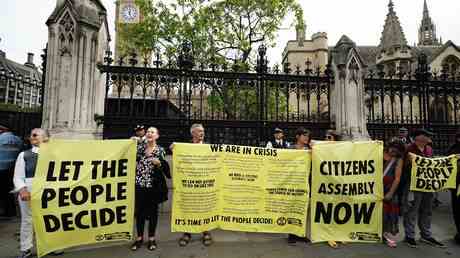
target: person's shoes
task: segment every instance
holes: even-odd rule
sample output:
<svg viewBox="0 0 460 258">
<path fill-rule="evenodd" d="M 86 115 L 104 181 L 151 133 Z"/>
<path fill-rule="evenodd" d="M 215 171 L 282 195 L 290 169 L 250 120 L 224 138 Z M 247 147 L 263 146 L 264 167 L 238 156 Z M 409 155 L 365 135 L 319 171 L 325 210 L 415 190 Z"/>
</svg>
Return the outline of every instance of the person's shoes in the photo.
<svg viewBox="0 0 460 258">
<path fill-rule="evenodd" d="M 19 258 L 31 258 L 32 256 L 32 252 L 30 249 L 26 251 L 22 251 L 20 255 L 16 257 Z"/>
<path fill-rule="evenodd" d="M 132 251 L 136 251 L 141 247 L 143 243 L 143 239 L 138 239 L 140 240 L 135 240 L 137 241 L 133 242 L 130 248 Z"/>
<path fill-rule="evenodd" d="M 420 241 L 433 246 L 441 248 L 446 248 L 446 246 L 442 243 L 439 242 L 432 237 L 427 238 L 423 238 L 423 236 L 420 240 Z"/>
<path fill-rule="evenodd" d="M 406 237 L 404 241 L 405 241 L 408 246 L 412 248 L 416 248 L 417 246 L 417 244 L 414 238 L 408 238 Z"/>
<path fill-rule="evenodd" d="M 292 234 L 289 234 L 288 237 L 287 241 L 289 245 L 295 245 L 297 241 L 297 236 Z"/>
<path fill-rule="evenodd" d="M 149 251 L 153 251 L 157 249 L 157 245 L 155 240 L 149 240 L 148 243 L 147 248 Z"/>
</svg>

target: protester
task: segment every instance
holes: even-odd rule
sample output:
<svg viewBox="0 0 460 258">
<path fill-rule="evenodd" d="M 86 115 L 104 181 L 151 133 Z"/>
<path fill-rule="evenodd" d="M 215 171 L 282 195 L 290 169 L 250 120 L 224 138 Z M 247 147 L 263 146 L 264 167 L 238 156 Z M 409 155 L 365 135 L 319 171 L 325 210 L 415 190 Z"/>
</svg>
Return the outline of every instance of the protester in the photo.
<svg viewBox="0 0 460 258">
<path fill-rule="evenodd" d="M 415 224 L 417 219 L 420 230 L 421 237 L 420 241 L 438 247 L 444 247 L 446 246 L 432 237 L 431 227 L 432 215 L 433 193 L 429 192 L 415 192 L 409 190 L 410 186 L 411 164 L 412 155 L 406 155 L 402 184 L 404 189 L 403 196 L 403 221 L 405 232 L 405 242 L 411 247 L 416 248 L 417 244 L 415 240 Z M 406 152 L 426 157 L 432 157 L 427 154 L 427 144 L 431 141 L 432 133 L 424 129 L 418 129 L 414 134 L 414 142 L 408 146 Z"/>
<path fill-rule="evenodd" d="M 339 141 L 340 139 L 340 137 L 338 133 L 334 130 L 328 130 L 326 131 L 325 140 L 328 141 Z"/>
<path fill-rule="evenodd" d="M 163 148 L 155 143 L 159 137 L 158 129 L 154 127 L 150 127 L 147 131 L 144 141 L 138 142 L 137 149 L 137 157 L 136 174 L 135 183 L 136 187 L 135 204 L 135 212 L 137 235 L 137 240 L 131 245 L 131 250 L 136 251 L 143 245 L 144 225 L 148 220 L 148 250 L 152 251 L 157 249 L 157 244 L 155 238 L 155 234 L 158 221 L 158 207 L 160 203 L 165 202 L 168 198 L 168 189 L 165 178 L 171 179 L 170 169 L 165 157 L 165 152 Z"/>
<path fill-rule="evenodd" d="M 291 145 L 288 149 L 307 150 L 311 149 L 311 132 L 305 128 L 301 127 L 296 130 L 296 140 L 295 144 Z M 309 243 L 310 241 L 308 237 L 302 238 L 296 235 L 292 234 L 288 234 L 288 238 L 287 241 L 289 245 L 295 245 L 297 241 L 298 242 L 304 242 Z M 311 176 L 309 179 L 311 184 Z M 308 220 L 309 216 L 307 216 Z"/>
<path fill-rule="evenodd" d="M 15 216 L 16 212 L 14 196 L 9 192 L 14 188 L 12 177 L 13 179 L 14 167 L 15 161 L 18 155 L 22 148 L 22 143 L 21 139 L 13 134 L 10 130 L 7 125 L 0 125 L 0 192 L 0 199 L 3 204 L 3 216 L 8 217 Z"/>
<path fill-rule="evenodd" d="M 408 129 L 403 127 L 402 126 L 399 130 L 399 134 L 398 138 L 401 142 L 407 146 L 413 142 L 411 138 L 409 136 Z"/>
<path fill-rule="evenodd" d="M 325 140 L 330 142 L 339 141 L 340 139 L 340 135 L 334 130 L 331 129 L 326 131 Z M 334 248 L 338 248 L 338 243 L 335 241 L 331 240 L 327 242 L 330 247 L 336 249 Z M 342 242 L 342 244 L 345 244 L 345 242 Z"/>
<path fill-rule="evenodd" d="M 283 130 L 279 128 L 275 128 L 273 136 L 273 139 L 267 142 L 266 148 L 270 148 L 285 149 L 289 148 L 290 144 L 285 140 L 284 139 L 284 134 Z"/>
<path fill-rule="evenodd" d="M 439 194 L 438 192 L 434 192 L 433 195 L 433 208 L 435 208 L 439 207 L 442 203 L 439 199 Z M 425 152 L 427 156 L 433 156 L 433 150 L 432 143 L 432 139 L 429 139 L 429 141 L 427 145 L 426 144 Z"/>
<path fill-rule="evenodd" d="M 403 166 L 403 155 L 405 151 L 405 145 L 399 141 L 390 143 L 384 150 L 383 183 L 384 188 L 383 211 L 383 241 L 390 247 L 397 247 L 395 236 L 399 233 L 399 219 L 400 207 L 396 192 L 400 182 Z"/>
<path fill-rule="evenodd" d="M 190 129 L 193 144 L 203 144 L 204 142 L 205 130 L 202 124 L 193 124 Z M 203 245 L 208 246 L 210 246 L 213 242 L 212 236 L 211 236 L 210 232 L 206 231 L 204 231 L 202 237 L 202 241 Z M 179 240 L 179 245 L 183 247 L 188 245 L 191 240 L 191 233 L 184 233 Z M 172 152 L 173 151 L 174 145 L 173 143 L 170 148 Z"/>
<path fill-rule="evenodd" d="M 38 158 L 39 148 L 41 144 L 46 143 L 49 139 L 49 133 L 45 130 L 40 128 L 36 128 L 31 131 L 30 141 L 32 148 L 20 153 L 16 161 L 13 180 L 15 188 L 14 191 L 19 193 L 18 199 L 21 215 L 20 238 L 20 250 L 21 252 L 18 258 L 27 258 L 32 256 L 33 238 L 32 215 L 30 205 L 32 180 L 34 176 Z M 54 252 L 55 255 L 62 254 L 62 252 Z"/>
<path fill-rule="evenodd" d="M 451 189 L 451 193 L 452 207 L 454 220 L 456 227 L 457 232 L 454 238 L 455 242 L 460 245 L 460 196 L 457 195 L 458 191 L 460 191 L 459 187 L 460 183 L 460 174 L 458 171 L 457 173 L 457 188 L 455 189 Z M 447 153 L 449 155 L 456 154 L 460 154 L 460 130 L 458 133 L 457 131 L 455 138 L 455 142 L 449 149 Z M 460 162 L 457 164 L 460 165 Z"/>
<path fill-rule="evenodd" d="M 142 125 L 138 125 L 134 128 L 135 134 L 134 138 L 135 136 L 139 142 L 140 141 L 141 141 L 145 139 L 146 131 L 145 132 L 145 127 Z"/>
</svg>

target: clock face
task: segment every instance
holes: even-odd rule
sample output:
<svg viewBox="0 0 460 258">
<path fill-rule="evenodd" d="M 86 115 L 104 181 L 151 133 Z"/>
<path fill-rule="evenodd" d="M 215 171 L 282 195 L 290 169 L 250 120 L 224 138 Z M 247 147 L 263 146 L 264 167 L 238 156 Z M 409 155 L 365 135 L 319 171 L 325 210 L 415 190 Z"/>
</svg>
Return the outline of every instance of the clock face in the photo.
<svg viewBox="0 0 460 258">
<path fill-rule="evenodd" d="M 125 5 L 122 9 L 121 11 L 122 17 L 125 22 L 133 22 L 137 19 L 138 15 L 138 11 L 136 7 L 131 5 Z"/>
</svg>

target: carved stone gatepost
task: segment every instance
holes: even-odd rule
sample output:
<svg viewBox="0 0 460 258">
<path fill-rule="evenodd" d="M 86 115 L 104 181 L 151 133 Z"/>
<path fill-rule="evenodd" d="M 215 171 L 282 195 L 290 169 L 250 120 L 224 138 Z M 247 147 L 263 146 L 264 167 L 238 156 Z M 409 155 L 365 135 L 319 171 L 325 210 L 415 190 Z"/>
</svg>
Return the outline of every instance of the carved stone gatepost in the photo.
<svg viewBox="0 0 460 258">
<path fill-rule="evenodd" d="M 332 67 L 335 79 L 335 83 L 333 87 L 331 98 L 332 116 L 335 121 L 336 131 L 341 135 L 344 140 L 368 140 L 369 136 L 366 125 L 364 95 L 364 73 L 365 67 L 359 54 L 356 49 L 356 44 L 345 35 L 343 35 L 335 47 L 332 56 Z"/>
<path fill-rule="evenodd" d="M 100 0 L 57 0 L 56 8 L 46 22 L 49 30 L 47 60 L 45 89 L 43 113 L 43 127 L 49 130 L 54 138 L 85 138 L 89 139 L 100 138 L 94 118 L 95 114 L 102 115 L 104 111 L 105 83 L 105 76 L 100 73 L 97 68 L 97 63 L 103 61 L 103 56 L 109 45 L 110 37 L 107 25 L 107 12 Z"/>
</svg>

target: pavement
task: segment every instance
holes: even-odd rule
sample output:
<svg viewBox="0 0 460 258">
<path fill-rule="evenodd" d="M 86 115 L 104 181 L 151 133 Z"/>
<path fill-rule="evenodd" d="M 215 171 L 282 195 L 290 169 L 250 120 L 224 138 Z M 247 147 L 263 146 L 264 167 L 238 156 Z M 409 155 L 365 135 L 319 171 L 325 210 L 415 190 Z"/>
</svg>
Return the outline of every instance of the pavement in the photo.
<svg viewBox="0 0 460 258">
<path fill-rule="evenodd" d="M 87 246 L 69 249 L 60 257 L 65 258 L 126 258 L 130 257 L 177 258 L 298 258 L 401 258 L 456 258 L 460 257 L 460 246 L 455 244 L 452 238 L 455 233 L 455 229 L 450 206 L 450 197 L 448 193 L 441 193 L 439 199 L 443 202 L 434 212 L 432 227 L 434 237 L 446 244 L 448 248 L 442 249 L 420 243 L 417 249 L 410 248 L 402 242 L 398 243 L 398 247 L 393 249 L 383 244 L 355 244 L 349 243 L 342 245 L 337 249 L 332 249 L 326 243 L 311 244 L 299 243 L 295 246 L 288 246 L 286 240 L 286 234 L 268 234 L 237 232 L 216 230 L 212 232 L 215 243 L 210 247 L 205 247 L 201 244 L 200 235 L 193 235 L 193 241 L 186 247 L 179 247 L 177 241 L 181 234 L 170 232 L 170 213 L 161 213 L 157 233 L 157 243 L 159 247 L 156 251 L 149 251 L 144 247 L 135 252 L 129 250 L 130 243 L 124 242 L 101 246 Z M 12 258 L 18 254 L 19 245 L 17 233 L 19 226 L 19 219 L 15 218 L 7 221 L 0 220 L 0 258 Z M 404 234 L 399 234 L 401 242 Z"/>
</svg>

